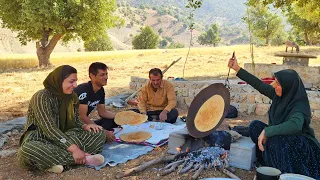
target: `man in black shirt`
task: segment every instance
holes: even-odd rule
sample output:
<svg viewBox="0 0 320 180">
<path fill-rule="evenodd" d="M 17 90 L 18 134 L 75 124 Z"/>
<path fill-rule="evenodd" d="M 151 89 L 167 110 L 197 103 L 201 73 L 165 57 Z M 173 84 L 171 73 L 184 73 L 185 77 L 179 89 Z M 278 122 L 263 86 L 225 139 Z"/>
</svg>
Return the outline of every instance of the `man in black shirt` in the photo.
<svg viewBox="0 0 320 180">
<path fill-rule="evenodd" d="M 91 81 L 81 84 L 74 89 L 78 96 L 80 105 L 79 106 L 79 110 L 80 118 L 84 124 L 90 125 L 92 130 L 97 131 L 102 130 L 102 126 L 107 131 L 108 141 L 113 141 L 115 138 L 111 129 L 119 126 L 114 122 L 115 113 L 109 111 L 105 109 L 105 92 L 103 86 L 107 85 L 108 73 L 107 71 L 108 67 L 104 63 L 96 62 L 90 65 L 89 70 L 89 76 Z M 101 119 L 93 121 L 88 117 L 92 110 L 93 110 L 96 108 Z"/>
</svg>

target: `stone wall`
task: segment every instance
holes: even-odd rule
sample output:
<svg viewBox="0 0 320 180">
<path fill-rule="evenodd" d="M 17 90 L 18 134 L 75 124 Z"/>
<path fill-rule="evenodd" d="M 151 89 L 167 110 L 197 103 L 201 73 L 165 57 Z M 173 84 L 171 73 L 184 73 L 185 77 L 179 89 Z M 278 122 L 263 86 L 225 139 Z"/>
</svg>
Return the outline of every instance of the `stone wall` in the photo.
<svg viewBox="0 0 320 180">
<path fill-rule="evenodd" d="M 312 85 L 312 87 L 320 87 L 320 67 L 299 66 L 295 65 L 286 65 L 268 64 L 255 64 L 255 70 L 256 74 L 255 75 L 260 78 L 272 77 L 273 73 L 284 69 L 292 69 L 296 70 L 299 74 L 304 84 L 308 83 Z M 251 63 L 245 63 L 243 68 L 252 73 Z"/>
<path fill-rule="evenodd" d="M 256 90 L 249 85 L 236 84 L 231 82 L 230 87 L 231 87 L 230 94 L 231 100 L 231 104 L 237 108 L 240 113 L 247 114 L 266 115 L 271 104 L 271 100 L 267 97 L 261 94 Z M 213 80 L 209 81 L 171 81 L 175 87 L 175 91 L 177 95 L 178 107 L 183 108 L 188 108 L 190 104 L 196 95 L 203 89 L 214 83 L 223 83 L 223 80 Z M 313 117 L 320 118 L 320 91 L 307 91 L 312 111 Z M 144 85 L 148 80 L 148 79 L 136 77 L 131 77 L 130 88 L 136 90 Z"/>
</svg>

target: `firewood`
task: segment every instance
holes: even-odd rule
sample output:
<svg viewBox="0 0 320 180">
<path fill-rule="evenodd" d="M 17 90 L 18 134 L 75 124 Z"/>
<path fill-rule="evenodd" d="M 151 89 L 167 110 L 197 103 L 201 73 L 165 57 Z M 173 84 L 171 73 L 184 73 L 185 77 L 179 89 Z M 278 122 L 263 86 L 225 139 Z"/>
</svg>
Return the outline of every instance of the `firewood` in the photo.
<svg viewBox="0 0 320 180">
<path fill-rule="evenodd" d="M 174 171 L 175 171 L 175 170 L 177 167 L 178 166 L 184 162 L 186 160 L 182 159 L 184 160 L 180 160 L 173 163 L 170 164 L 172 164 L 170 169 L 167 169 L 161 172 L 160 175 L 163 176 L 168 174 Z"/>
<path fill-rule="evenodd" d="M 176 158 L 177 155 L 173 155 L 169 156 L 163 156 L 159 158 L 155 159 L 152 160 L 142 164 L 139 166 L 126 170 L 122 172 L 117 175 L 116 176 L 117 179 L 128 176 L 134 173 L 143 171 L 144 170 L 153 165 L 161 163 L 166 163 L 172 161 Z"/>
<path fill-rule="evenodd" d="M 193 167 L 194 163 L 194 162 L 191 161 L 186 167 L 180 170 L 179 174 L 182 174 L 188 171 Z"/>
<path fill-rule="evenodd" d="M 202 171 L 203 171 L 205 165 L 204 164 L 204 163 L 200 165 L 200 167 L 192 177 L 192 179 L 197 179 Z"/>
<path fill-rule="evenodd" d="M 178 164 L 179 164 L 179 165 L 185 161 L 185 159 L 181 159 L 183 160 L 176 161 L 169 164 L 163 168 L 162 167 L 163 170 L 170 169 L 173 165 Z"/>
<path fill-rule="evenodd" d="M 240 180 L 240 178 L 226 169 L 224 169 L 223 167 L 222 172 L 231 178 Z"/>
</svg>

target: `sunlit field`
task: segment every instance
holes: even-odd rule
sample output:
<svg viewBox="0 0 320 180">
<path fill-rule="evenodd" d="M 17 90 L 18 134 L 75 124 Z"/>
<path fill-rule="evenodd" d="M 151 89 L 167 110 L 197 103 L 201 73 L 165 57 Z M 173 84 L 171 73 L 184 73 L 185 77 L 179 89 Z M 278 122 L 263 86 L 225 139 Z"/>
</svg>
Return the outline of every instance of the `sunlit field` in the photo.
<svg viewBox="0 0 320 180">
<path fill-rule="evenodd" d="M 164 69 L 175 60 L 182 57 L 180 61 L 169 69 L 165 74 L 165 78 L 169 76 L 178 77 L 183 77 L 183 70 L 188 48 L 183 49 L 167 49 L 145 50 L 112 51 L 110 52 L 88 52 L 66 53 L 53 53 L 51 56 L 51 62 L 53 66 L 49 68 L 36 68 L 38 63 L 36 54 L 24 54 L 14 55 L 16 54 L 1 55 L 0 60 L 0 92 L 2 102 L 0 106 L 0 121 L 5 121 L 14 117 L 21 116 L 25 114 L 27 110 L 28 102 L 33 94 L 38 90 L 43 88 L 42 82 L 48 74 L 50 72 L 59 65 L 68 64 L 75 67 L 78 71 L 78 83 L 82 83 L 88 81 L 88 68 L 91 63 L 96 61 L 100 61 L 107 64 L 109 68 L 109 75 L 108 84 L 105 88 L 107 97 L 126 92 L 132 92 L 129 88 L 130 76 L 147 77 L 150 69 L 156 67 Z M 227 61 L 231 56 L 233 51 L 236 51 L 236 56 L 241 66 L 252 61 L 250 54 L 249 45 L 234 46 L 199 48 L 191 48 L 190 54 L 185 66 L 184 78 L 188 80 L 199 80 L 219 78 L 225 78 L 228 72 Z M 273 63 L 282 64 L 282 57 L 274 57 L 274 53 L 286 50 L 284 46 L 278 47 L 256 47 L 254 50 L 254 57 L 255 63 Z M 320 47 L 302 47 L 300 52 L 318 56 L 318 59 L 310 59 L 309 66 L 320 66 L 320 51 Z M 235 73 L 231 71 L 231 77 Z"/>
</svg>

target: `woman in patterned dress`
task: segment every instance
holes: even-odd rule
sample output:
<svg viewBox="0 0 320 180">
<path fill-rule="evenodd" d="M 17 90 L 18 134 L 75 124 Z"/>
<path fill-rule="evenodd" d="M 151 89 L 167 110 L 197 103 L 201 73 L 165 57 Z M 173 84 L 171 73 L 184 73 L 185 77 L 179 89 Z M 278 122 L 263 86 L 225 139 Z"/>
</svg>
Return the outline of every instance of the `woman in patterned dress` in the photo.
<svg viewBox="0 0 320 180">
<path fill-rule="evenodd" d="M 24 133 L 20 140 L 21 147 L 18 152 L 18 158 L 21 166 L 30 169 L 45 170 L 56 173 L 61 173 L 63 170 L 63 166 L 66 166 L 75 164 L 98 165 L 102 164 L 104 160 L 103 156 L 97 153 L 101 152 L 106 139 L 106 135 L 102 128 L 96 125 L 91 125 L 83 124 L 79 118 L 78 105 L 79 105 L 77 95 L 72 91 L 77 85 L 77 73 L 76 69 L 68 65 L 59 66 L 47 76 L 43 83 L 45 88 L 35 93 L 30 101 Z"/>
</svg>

